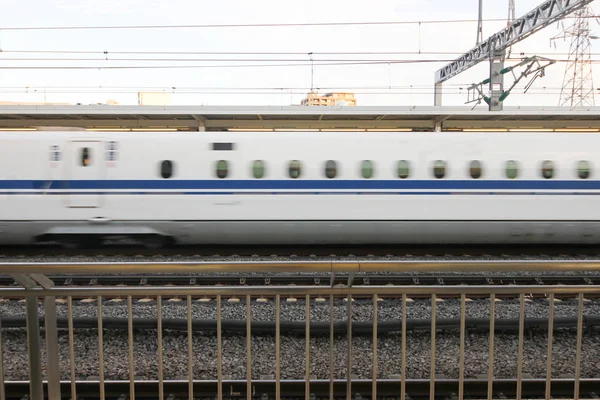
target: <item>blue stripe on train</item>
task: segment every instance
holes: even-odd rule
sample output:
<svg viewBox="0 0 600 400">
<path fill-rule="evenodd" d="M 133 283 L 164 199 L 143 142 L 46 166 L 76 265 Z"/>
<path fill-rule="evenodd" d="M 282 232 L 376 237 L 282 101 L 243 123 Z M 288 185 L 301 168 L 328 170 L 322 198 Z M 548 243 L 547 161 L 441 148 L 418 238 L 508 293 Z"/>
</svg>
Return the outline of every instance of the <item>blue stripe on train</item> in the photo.
<svg viewBox="0 0 600 400">
<path fill-rule="evenodd" d="M 44 190 L 53 189 L 76 190 L 157 190 L 228 190 L 232 191 L 241 190 L 313 190 L 318 191 L 341 190 L 515 190 L 589 190 L 600 189 L 600 180 L 399 180 L 260 180 L 168 180 L 56 180 L 52 181 L 44 180 L 0 180 L 0 189 L 11 190 Z"/>
</svg>

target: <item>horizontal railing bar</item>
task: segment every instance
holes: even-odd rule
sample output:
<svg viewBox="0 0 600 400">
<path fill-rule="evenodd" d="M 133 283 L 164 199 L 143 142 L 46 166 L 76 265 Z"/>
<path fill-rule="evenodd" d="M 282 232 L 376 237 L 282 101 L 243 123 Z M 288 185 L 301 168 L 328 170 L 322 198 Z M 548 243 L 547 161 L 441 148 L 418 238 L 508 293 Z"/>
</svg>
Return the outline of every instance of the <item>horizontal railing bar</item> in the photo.
<svg viewBox="0 0 600 400">
<path fill-rule="evenodd" d="M 128 295 L 149 297 L 162 296 L 240 296 L 249 295 L 253 296 L 300 295 L 369 296 L 375 294 L 392 296 L 401 294 L 414 295 L 432 294 L 441 295 L 488 295 L 492 293 L 499 295 L 532 294 L 600 294 L 600 285 L 527 285 L 521 286 L 513 285 L 495 286 L 491 285 L 463 286 L 416 286 L 383 286 L 349 287 L 299 286 L 217 286 L 207 287 L 195 286 L 167 287 L 157 286 L 149 288 L 144 287 L 56 287 L 49 289 L 42 289 L 6 288 L 0 289 L 0 297 L 53 296 L 64 296 L 83 297 L 98 296 L 115 297 Z"/>
<path fill-rule="evenodd" d="M 271 261 L 255 261 L 196 262 L 108 263 L 0 263 L 0 273 L 6 274 L 23 273 L 42 273 L 46 274 L 69 273 L 73 274 L 88 273 L 106 274 L 114 273 L 231 273 L 268 272 L 272 273 L 281 272 L 305 272 L 309 273 L 322 272 L 352 273 L 363 272 L 513 272 L 558 271 L 566 272 L 581 271 L 600 271 L 600 260 L 574 260 L 570 261 L 558 260 L 543 261 L 535 260 L 506 260 L 442 261 L 435 261 Z"/>
<path fill-rule="evenodd" d="M 99 385 L 99 380 L 78 380 L 74 382 L 78 385 Z M 105 380 L 105 384 L 124 384 L 129 385 L 130 380 Z M 536 382 L 545 383 L 545 378 L 523 378 L 522 382 Z M 563 382 L 574 382 L 574 378 L 553 378 L 552 381 L 556 383 Z M 486 384 L 488 379 L 464 378 L 464 382 L 480 382 Z M 377 382 L 384 382 L 399 383 L 401 379 L 378 378 Z M 408 378 L 406 382 L 414 382 L 429 383 L 430 379 L 417 378 L 413 379 Z M 435 381 L 441 383 L 452 382 L 458 382 L 458 379 L 446 378 L 439 378 Z M 596 382 L 600 384 L 600 378 L 581 378 L 580 382 Z M 493 382 L 515 382 L 517 379 L 505 378 L 496 378 Z M 238 379 L 228 380 L 223 379 L 222 383 L 244 383 L 247 381 Z M 134 383 L 149 383 L 158 384 L 159 380 L 135 380 Z M 164 380 L 164 384 L 173 383 L 187 383 L 189 380 Z M 218 380 L 196 380 L 195 378 L 194 383 L 208 383 L 217 384 Z M 28 384 L 28 381 L 10 381 L 8 380 L 4 383 L 13 385 L 20 384 Z M 329 383 L 330 379 L 311 379 L 311 383 Z M 352 382 L 372 382 L 372 379 L 352 378 Z M 291 379 L 281 379 L 281 383 L 290 382 L 305 382 L 305 380 Z M 275 383 L 275 380 L 253 380 L 252 383 Z M 346 379 L 333 379 L 337 383 L 346 383 Z M 71 384 L 70 380 L 61 380 L 60 384 Z M 47 384 L 47 380 L 43 380 L 42 383 Z"/>
</svg>

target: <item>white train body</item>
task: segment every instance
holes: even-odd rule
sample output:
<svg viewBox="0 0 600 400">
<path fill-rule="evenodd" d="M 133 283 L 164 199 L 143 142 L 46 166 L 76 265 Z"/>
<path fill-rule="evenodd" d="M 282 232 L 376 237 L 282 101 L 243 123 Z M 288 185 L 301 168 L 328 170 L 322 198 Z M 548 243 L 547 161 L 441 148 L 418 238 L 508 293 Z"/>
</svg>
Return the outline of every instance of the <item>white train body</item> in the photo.
<svg viewBox="0 0 600 400">
<path fill-rule="evenodd" d="M 0 244 L 23 244 L 74 236 L 104 238 L 116 235 L 171 238 L 179 243 L 230 244 L 402 243 L 597 243 L 600 239 L 600 135 L 581 133 L 524 132 L 515 133 L 291 132 L 201 132 L 197 133 L 143 132 L 129 133 L 32 131 L 0 133 Z M 172 176 L 163 179 L 164 160 L 172 161 Z M 434 168 L 436 161 L 446 162 L 435 171 L 444 177 L 436 178 Z M 300 170 L 290 167 L 291 160 L 299 160 Z M 551 161 L 546 170 L 542 172 L 543 161 Z M 227 161 L 226 177 L 225 170 L 219 160 Z M 262 159 L 264 170 L 254 163 Z M 372 170 L 362 163 L 370 159 Z"/>
</svg>

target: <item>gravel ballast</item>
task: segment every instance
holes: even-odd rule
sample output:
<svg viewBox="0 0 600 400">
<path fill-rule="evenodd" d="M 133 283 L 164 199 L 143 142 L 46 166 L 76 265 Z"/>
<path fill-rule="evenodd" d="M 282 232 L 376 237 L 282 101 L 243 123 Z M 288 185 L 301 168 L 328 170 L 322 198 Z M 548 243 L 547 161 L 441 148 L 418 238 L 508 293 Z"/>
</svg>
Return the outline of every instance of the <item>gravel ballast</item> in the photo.
<svg viewBox="0 0 600 400">
<path fill-rule="evenodd" d="M 27 347 L 25 329 L 2 329 L 5 380 L 28 379 Z M 163 335 L 164 379 L 188 379 L 187 333 L 164 330 Z M 128 348 L 126 331 L 104 330 L 105 379 L 128 379 Z M 77 379 L 85 379 L 99 375 L 97 329 L 75 330 L 75 362 Z M 135 375 L 147 379 L 158 379 L 157 330 L 140 330 L 134 332 Z M 428 378 L 430 373 L 431 332 L 408 332 L 406 345 L 407 378 Z M 217 352 L 216 335 L 208 333 L 193 332 L 193 375 L 195 379 L 215 379 Z M 458 378 L 459 331 L 444 331 L 436 333 L 436 374 L 448 378 Z M 281 379 L 302 379 L 305 374 L 305 336 L 281 336 Z M 523 373 L 528 377 L 546 378 L 547 335 L 543 331 L 525 332 Z M 574 330 L 555 330 L 553 345 L 553 377 L 574 376 L 576 337 Z M 224 332 L 222 340 L 224 377 L 243 380 L 246 376 L 246 339 L 244 335 L 231 335 Z M 465 340 L 466 357 L 465 378 L 476 378 L 487 374 L 489 358 L 488 333 L 467 332 Z M 515 378 L 517 373 L 518 335 L 509 333 L 496 333 L 494 368 L 496 378 Z M 378 336 L 378 378 L 395 378 L 401 373 L 401 334 L 393 333 Z M 252 378 L 275 378 L 275 338 L 271 335 L 252 336 Z M 600 334 L 585 331 L 582 344 L 581 377 L 596 377 L 600 375 Z M 372 337 L 356 335 L 353 339 L 353 375 L 357 378 L 370 378 L 372 373 Z M 329 379 L 329 336 L 318 336 L 310 340 L 311 375 L 320 379 Z M 345 378 L 347 363 L 347 336 L 336 334 L 334 342 L 334 369 L 336 378 Z M 400 320 L 402 315 L 401 300 L 385 299 L 377 304 L 379 321 Z M 282 298 L 281 321 L 305 321 L 305 304 L 302 298 L 289 304 Z M 253 300 L 251 308 L 253 322 L 275 320 L 275 302 L 259 303 Z M 59 330 L 61 379 L 69 379 L 69 344 L 67 330 Z M 351 304 L 353 321 L 373 321 L 372 301 L 358 299 Z M 431 315 L 431 300 L 416 300 L 407 304 L 407 318 L 429 319 Z M 163 318 L 187 319 L 187 301 L 172 302 L 163 299 Z M 486 299 L 476 299 L 466 303 L 466 316 L 476 318 L 489 318 L 490 301 Z M 245 320 L 246 306 L 243 300 L 238 303 L 222 301 L 222 319 Z M 194 319 L 214 320 L 216 316 L 216 301 L 206 303 L 193 300 L 192 312 Z M 456 299 L 436 303 L 436 318 L 457 318 L 460 314 L 460 302 Z M 496 303 L 496 318 L 519 318 L 519 300 L 504 300 Z M 535 299 L 525 303 L 526 318 L 548 318 L 549 302 Z M 127 318 L 127 303 L 107 301 L 103 305 L 103 317 Z M 329 322 L 329 302 L 316 302 L 311 301 L 311 322 Z M 156 302 L 145 303 L 134 301 L 133 314 L 134 318 L 156 318 Z M 577 300 L 571 299 L 555 303 L 555 317 L 577 316 Z M 97 315 L 97 304 L 73 301 L 74 317 L 92 317 Z M 24 303 L 10 301 L 0 303 L 1 316 L 24 316 Z M 347 318 L 347 302 L 337 299 L 334 305 L 334 319 L 341 322 Z M 584 302 L 584 315 L 600 315 L 600 300 Z M 57 304 L 57 311 L 60 316 L 67 316 L 67 304 Z M 44 308 L 40 302 L 40 316 Z"/>
</svg>

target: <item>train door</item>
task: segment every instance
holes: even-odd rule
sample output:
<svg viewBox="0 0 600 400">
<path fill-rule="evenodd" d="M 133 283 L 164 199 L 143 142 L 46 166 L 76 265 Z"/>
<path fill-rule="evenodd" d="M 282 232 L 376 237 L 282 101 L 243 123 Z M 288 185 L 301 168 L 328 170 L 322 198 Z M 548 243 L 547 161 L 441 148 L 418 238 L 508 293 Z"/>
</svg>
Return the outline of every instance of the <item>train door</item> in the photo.
<svg viewBox="0 0 600 400">
<path fill-rule="evenodd" d="M 70 158 L 67 171 L 69 182 L 69 198 L 68 203 L 69 207 L 79 207 L 90 208 L 99 207 L 101 198 L 98 182 L 104 175 L 102 157 L 102 142 L 98 141 L 72 141 L 70 144 Z"/>
</svg>

